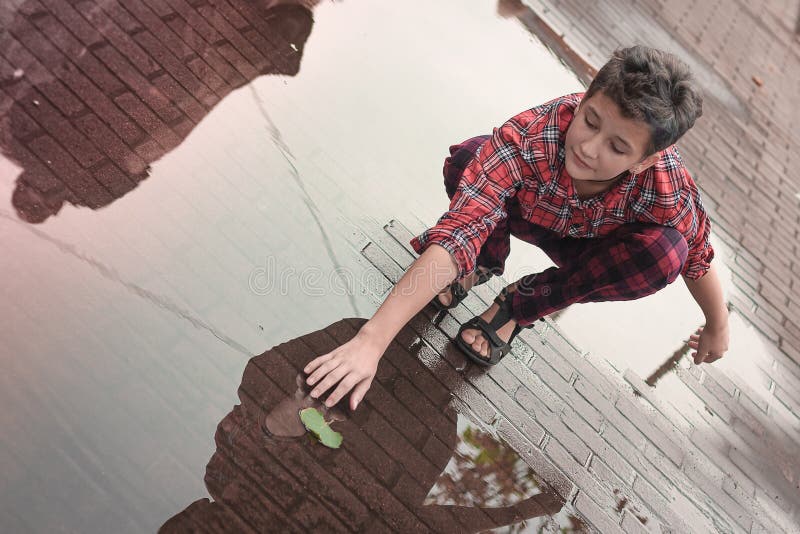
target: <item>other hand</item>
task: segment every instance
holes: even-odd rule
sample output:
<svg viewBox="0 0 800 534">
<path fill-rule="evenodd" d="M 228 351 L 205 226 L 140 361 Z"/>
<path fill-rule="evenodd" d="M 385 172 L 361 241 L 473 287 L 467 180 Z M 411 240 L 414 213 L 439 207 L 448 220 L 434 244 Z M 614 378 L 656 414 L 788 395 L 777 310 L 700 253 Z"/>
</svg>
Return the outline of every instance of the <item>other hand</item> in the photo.
<svg viewBox="0 0 800 534">
<path fill-rule="evenodd" d="M 352 390 L 350 398 L 350 408 L 354 410 L 367 392 L 377 371 L 377 364 L 386 349 L 361 330 L 351 339 L 335 349 L 314 359 L 305 366 L 304 371 L 309 375 L 306 381 L 309 385 L 315 386 L 311 392 L 311 397 L 316 398 L 320 396 L 337 383 L 339 384 L 328 397 L 324 404 L 329 407 L 333 406 L 348 393 Z"/>
<path fill-rule="evenodd" d="M 724 324 L 717 326 L 708 324 L 704 327 L 699 327 L 695 333 L 691 335 L 688 344 L 691 348 L 695 350 L 692 355 L 695 364 L 706 363 L 711 363 L 723 357 L 728 348 L 729 342 L 729 330 L 727 320 Z"/>
</svg>

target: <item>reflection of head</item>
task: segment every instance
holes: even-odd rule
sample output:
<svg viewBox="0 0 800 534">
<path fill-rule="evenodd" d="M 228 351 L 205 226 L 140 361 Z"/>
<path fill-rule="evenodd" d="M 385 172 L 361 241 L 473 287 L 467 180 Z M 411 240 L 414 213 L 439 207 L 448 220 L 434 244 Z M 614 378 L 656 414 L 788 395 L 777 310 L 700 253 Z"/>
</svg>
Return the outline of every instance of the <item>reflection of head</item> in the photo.
<svg viewBox="0 0 800 534">
<path fill-rule="evenodd" d="M 253 81 L 254 76 L 267 74 L 295 76 L 299 71 L 304 48 L 313 26 L 312 10 L 318 0 L 261 0 L 257 2 L 238 2 L 235 9 L 251 25 L 240 37 L 250 51 L 241 56 L 242 63 L 225 64 L 212 40 L 200 39 L 190 17 L 176 17 L 167 24 L 150 25 L 143 21 L 148 39 L 172 45 L 162 52 L 171 58 L 175 47 L 191 47 L 193 53 L 180 68 L 168 67 L 163 75 L 129 88 L 124 81 L 130 78 L 119 70 L 137 68 L 126 60 L 109 66 L 108 51 L 117 48 L 103 38 L 108 34 L 101 26 L 106 17 L 90 18 L 84 22 L 95 26 L 97 42 L 65 57 L 57 47 L 48 47 L 41 53 L 53 55 L 39 58 L 46 67 L 35 75 L 42 79 L 31 85 L 27 66 L 12 64 L 13 75 L 0 80 L 6 90 L 0 94 L 0 151 L 23 169 L 11 200 L 20 218 L 30 223 L 41 223 L 59 212 L 64 202 L 96 210 L 108 205 L 137 187 L 148 175 L 149 165 L 180 144 L 212 108 L 231 91 Z M 8 36 L 28 34 L 30 23 L 23 15 L 28 9 L 11 10 Z M 60 17 L 57 5 L 67 0 L 55 0 L 43 7 L 31 1 L 42 20 Z M 211 19 L 223 16 L 207 3 L 201 7 L 184 6 L 194 17 Z M 25 47 L 11 36 L 5 46 L 12 52 Z M 132 63 L 156 64 L 154 57 L 131 58 Z M 72 96 L 77 78 L 87 91 Z M 51 103 L 51 95 L 64 97 Z M 134 39 L 124 33 L 118 39 Z M 63 106 L 76 108 L 68 112 Z"/>
<path fill-rule="evenodd" d="M 38 224 L 43 222 L 49 217 L 58 213 L 64 203 L 63 199 L 59 199 L 53 203 L 46 201 L 44 197 L 32 187 L 25 183 L 23 174 L 18 180 L 17 186 L 12 195 L 12 203 L 19 217 L 25 221 L 32 224 Z"/>
<path fill-rule="evenodd" d="M 355 413 L 348 410 L 346 397 L 326 415 L 326 420 L 337 419 L 331 426 L 343 435 L 343 444 L 339 450 L 327 449 L 286 421 L 311 402 L 307 397 L 309 389 L 297 378 L 304 366 L 317 355 L 327 353 L 353 337 L 365 320 L 347 319 L 278 346 L 248 361 L 238 393 L 241 402 L 219 423 L 215 437 L 216 450 L 206 468 L 205 483 L 214 502 L 205 499 L 195 502 L 167 522 L 159 532 L 184 532 L 193 525 L 215 522 L 223 524 L 233 516 L 256 531 L 358 531 L 390 530 L 408 532 L 430 531 L 443 532 L 484 530 L 557 510 L 562 505 L 551 496 L 527 503 L 525 510 L 496 509 L 489 513 L 478 507 L 424 506 L 425 497 L 450 460 L 456 446 L 456 413 L 450 406 L 451 394 L 438 370 L 428 369 L 413 352 L 414 341 L 404 346 L 395 343 L 384 353 L 370 391 Z M 407 325 L 400 334 L 406 339 L 415 337 Z M 238 531 L 234 522 L 222 531 Z M 444 367 L 440 371 L 454 373 L 453 369 Z"/>
</svg>

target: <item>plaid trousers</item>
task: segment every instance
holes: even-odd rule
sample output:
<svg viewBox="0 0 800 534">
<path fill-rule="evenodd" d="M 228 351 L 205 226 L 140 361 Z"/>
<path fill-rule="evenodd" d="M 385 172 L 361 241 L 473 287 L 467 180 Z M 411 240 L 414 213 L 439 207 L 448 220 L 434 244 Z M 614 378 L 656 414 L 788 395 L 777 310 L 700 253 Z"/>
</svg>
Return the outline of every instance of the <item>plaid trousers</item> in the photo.
<svg viewBox="0 0 800 534">
<path fill-rule="evenodd" d="M 581 238 L 565 237 L 522 218 L 516 198 L 512 197 L 506 206 L 508 217 L 498 225 L 482 246 L 476 264 L 500 276 L 510 251 L 510 235 L 541 248 L 556 265 L 541 272 L 526 275 L 516 281 L 516 290 L 512 292 L 512 316 L 521 327 L 530 326 L 538 319 L 575 303 L 632 300 L 652 294 L 674 281 L 680 273 L 687 258 L 688 246 L 684 237 L 674 228 L 655 224 L 643 223 L 624 224 L 607 236 L 599 238 Z M 450 147 L 450 156 L 445 159 L 443 172 L 445 188 L 449 197 L 453 197 L 464 169 L 480 146 L 491 136 L 479 136 Z"/>
</svg>

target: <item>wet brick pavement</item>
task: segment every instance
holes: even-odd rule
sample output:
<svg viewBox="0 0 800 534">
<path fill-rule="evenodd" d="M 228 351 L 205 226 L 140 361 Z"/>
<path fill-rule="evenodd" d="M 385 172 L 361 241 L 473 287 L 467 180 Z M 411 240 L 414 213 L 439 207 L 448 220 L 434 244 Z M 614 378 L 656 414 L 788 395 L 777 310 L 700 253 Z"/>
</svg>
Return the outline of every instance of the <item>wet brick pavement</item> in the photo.
<svg viewBox="0 0 800 534">
<path fill-rule="evenodd" d="M 736 253 L 729 262 L 738 291 L 732 305 L 772 342 L 766 351 L 752 353 L 758 371 L 749 382 L 709 366 L 695 367 L 680 350 L 670 370 L 686 396 L 680 402 L 629 369 L 614 369 L 603 359 L 579 350 L 550 318 L 515 340 L 514 355 L 486 373 L 466 365 L 450 343 L 460 323 L 483 311 L 501 286 L 500 279 L 475 289 L 462 305 L 446 315 L 424 310 L 401 333 L 397 342 L 435 373 L 415 375 L 412 380 L 437 380 L 427 391 L 450 391 L 455 409 L 496 430 L 581 518 L 601 532 L 793 532 L 800 522 L 800 365 L 800 295 L 797 241 L 800 225 L 798 164 L 798 99 L 800 47 L 795 33 L 798 5 L 792 2 L 741 3 L 737 1 L 705 3 L 613 0 L 609 2 L 501 2 L 501 11 L 516 16 L 524 26 L 542 34 L 585 79 L 617 45 L 637 41 L 679 52 L 691 62 L 707 91 L 704 117 L 680 145 L 712 215 L 714 231 Z M 182 143 L 213 106 L 262 73 L 296 73 L 298 56 L 309 29 L 303 14 L 295 12 L 293 23 L 260 16 L 246 0 L 95 1 L 29 0 L 2 12 L 7 29 L 0 34 L 0 112 L 5 120 L 3 152 L 25 169 L 16 182 L 15 207 L 31 196 L 55 212 L 65 203 L 99 210 L 144 185 L 152 165 Z M 348 236 L 360 263 L 375 273 L 369 297 L 378 304 L 414 257 L 407 240 L 426 226 L 410 219 L 371 226 L 366 220 Z M 366 511 L 381 506 L 364 493 L 340 504 L 355 515 L 334 511 L 330 528 L 398 528 L 412 524 L 442 531 L 438 518 L 412 517 L 392 500 L 405 524 L 368 519 Z M 340 342 L 356 324 L 353 320 L 334 323 L 326 332 Z M 192 296 L 204 294 L 211 303 L 220 297 L 216 288 L 191 289 Z M 423 475 L 407 483 L 405 496 L 417 494 Z M 242 254 L 223 239 L 216 243 L 231 257 Z M 220 322 L 234 321 L 224 308 L 214 308 Z M 311 511 L 295 503 L 272 503 L 283 509 Z M 238 353 L 247 353 L 256 338 L 235 345 Z M 226 496 L 247 505 L 246 498 L 235 492 Z M 142 402 L 139 392 L 129 393 L 131 402 Z M 339 198 L 340 202 L 364 203 L 363 199 Z M 130 252 L 131 262 L 148 255 Z M 163 460 L 178 472 L 179 461 Z"/>
<path fill-rule="evenodd" d="M 548 482 L 548 475 L 566 476 L 573 486 L 567 497 L 583 518 L 603 532 L 673 531 L 678 532 L 775 532 L 795 530 L 798 498 L 796 457 L 800 452 L 797 419 L 784 427 L 777 425 L 770 401 L 753 394 L 762 407 L 746 396 L 752 389 L 707 366 L 697 367 L 684 357 L 673 371 L 698 402 L 688 404 L 662 395 L 631 370 L 617 371 L 601 358 L 579 352 L 548 317 L 532 331 L 523 331 L 513 349 L 514 358 L 507 358 L 487 372 L 471 369 L 466 372 L 467 387 L 453 389 L 456 396 L 475 417 L 496 428 Z M 440 316 L 427 309 L 410 323 L 422 338 L 457 369 L 465 366 L 448 349 L 460 323 L 483 311 L 490 304 L 501 280 L 477 287 L 451 315 Z M 392 283 L 397 281 L 402 270 L 410 264 L 413 252 L 405 243 L 425 227 L 410 229 L 393 220 L 382 229 L 373 227 L 370 238 L 360 235 L 362 252 Z M 753 354 L 765 363 L 769 354 Z"/>
</svg>

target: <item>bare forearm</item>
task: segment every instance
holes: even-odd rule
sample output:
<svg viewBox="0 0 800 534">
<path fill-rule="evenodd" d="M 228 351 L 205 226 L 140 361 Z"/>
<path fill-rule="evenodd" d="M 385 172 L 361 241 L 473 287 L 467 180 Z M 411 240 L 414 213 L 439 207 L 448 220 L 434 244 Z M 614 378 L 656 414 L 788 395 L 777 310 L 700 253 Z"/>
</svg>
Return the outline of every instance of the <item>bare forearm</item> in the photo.
<svg viewBox="0 0 800 534">
<path fill-rule="evenodd" d="M 408 269 L 391 291 L 389 295 L 370 320 L 362 326 L 362 331 L 386 347 L 408 321 L 422 309 L 431 299 L 445 288 L 456 278 L 458 271 L 455 261 L 447 250 L 433 243 L 423 253 Z"/>
<path fill-rule="evenodd" d="M 710 268 L 701 278 L 694 280 L 683 277 L 686 285 L 693 297 L 700 307 L 705 315 L 707 324 L 711 323 L 716 324 L 721 324 L 728 320 L 728 312 L 724 300 L 723 292 L 717 271 L 713 263 Z"/>
</svg>

